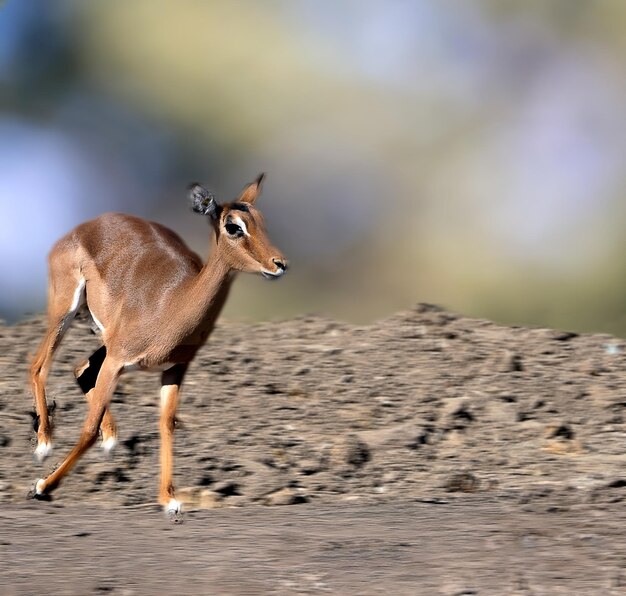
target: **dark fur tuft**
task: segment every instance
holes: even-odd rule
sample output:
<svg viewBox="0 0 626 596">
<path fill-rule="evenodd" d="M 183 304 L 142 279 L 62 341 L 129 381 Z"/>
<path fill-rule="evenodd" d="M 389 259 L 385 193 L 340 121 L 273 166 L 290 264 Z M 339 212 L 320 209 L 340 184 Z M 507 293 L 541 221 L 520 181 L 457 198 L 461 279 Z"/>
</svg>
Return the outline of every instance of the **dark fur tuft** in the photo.
<svg viewBox="0 0 626 596">
<path fill-rule="evenodd" d="M 213 219 L 217 219 L 219 215 L 219 207 L 215 199 L 215 196 L 198 183 L 192 183 L 188 188 L 188 193 L 191 209 L 196 213 L 209 216 Z"/>
</svg>

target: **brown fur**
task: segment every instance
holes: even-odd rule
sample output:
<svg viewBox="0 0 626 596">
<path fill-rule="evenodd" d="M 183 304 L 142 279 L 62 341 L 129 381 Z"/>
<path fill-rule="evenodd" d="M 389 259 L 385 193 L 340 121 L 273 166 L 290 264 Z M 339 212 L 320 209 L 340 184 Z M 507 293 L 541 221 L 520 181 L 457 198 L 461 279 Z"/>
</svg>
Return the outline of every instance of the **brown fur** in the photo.
<svg viewBox="0 0 626 596">
<path fill-rule="evenodd" d="M 261 177 L 245 188 L 236 203 L 226 204 L 211 223 L 214 232 L 210 256 L 205 265 L 177 234 L 162 225 L 125 214 L 109 213 L 80 225 L 56 243 L 49 256 L 48 329 L 31 367 L 31 382 L 39 421 L 38 436 L 39 445 L 51 443 L 51 431 L 45 395 L 45 385 L 53 355 L 75 313 L 71 308 L 80 284 L 84 280 L 84 300 L 91 314 L 104 328 L 102 335 L 103 347 L 76 368 L 76 377 L 89 403 L 89 411 L 78 443 L 56 471 L 38 483 L 37 492 L 42 495 L 55 488 L 85 450 L 95 442 L 99 426 L 104 440 L 115 437 L 116 427 L 108 405 L 118 379 L 126 368 L 162 369 L 161 472 L 160 502 L 166 504 L 175 497 L 172 479 L 172 439 L 178 394 L 188 365 L 210 334 L 227 297 L 235 273 L 240 271 L 280 276 L 287 266 L 283 256 L 267 239 L 262 214 L 253 206 L 260 192 Z M 236 216 L 243 221 L 249 234 L 234 238 L 224 228 Z M 245 203 L 246 210 L 237 209 L 237 203 Z"/>
</svg>

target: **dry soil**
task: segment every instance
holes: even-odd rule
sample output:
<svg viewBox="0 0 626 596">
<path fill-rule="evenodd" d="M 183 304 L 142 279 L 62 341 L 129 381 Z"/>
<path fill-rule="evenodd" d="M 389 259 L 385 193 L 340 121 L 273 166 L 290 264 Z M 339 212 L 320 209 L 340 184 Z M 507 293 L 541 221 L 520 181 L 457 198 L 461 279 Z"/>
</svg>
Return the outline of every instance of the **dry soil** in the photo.
<svg viewBox="0 0 626 596">
<path fill-rule="evenodd" d="M 186 508 L 184 525 L 170 524 L 154 504 L 158 479 L 158 374 L 130 373 L 122 378 L 111 404 L 120 430 L 120 444 L 109 460 L 94 446 L 47 502 L 25 500 L 36 479 L 48 473 L 76 441 L 87 406 L 72 376 L 73 367 L 100 345 L 85 320 L 76 322 L 59 350 L 48 384 L 48 402 L 53 409 L 55 451 L 43 465 L 33 462 L 32 400 L 27 384 L 28 363 L 44 332 L 43 316 L 0 328 L 0 592 L 8 594 L 84 594 L 108 592 L 118 594 L 379 594 L 383 589 L 393 594 L 626 594 L 626 425 L 626 354 L 623 340 L 605 335 L 580 335 L 562 331 L 499 326 L 488 321 L 467 319 L 427 304 L 363 328 L 318 317 L 304 317 L 274 324 L 220 324 L 189 370 L 177 422 L 175 479 Z"/>
</svg>

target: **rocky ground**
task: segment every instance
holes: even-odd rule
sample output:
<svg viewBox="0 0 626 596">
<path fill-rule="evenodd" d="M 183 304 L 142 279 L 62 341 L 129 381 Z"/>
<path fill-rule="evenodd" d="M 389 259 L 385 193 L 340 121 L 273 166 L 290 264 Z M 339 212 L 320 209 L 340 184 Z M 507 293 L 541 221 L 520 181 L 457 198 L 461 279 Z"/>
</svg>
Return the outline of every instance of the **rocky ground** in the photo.
<svg viewBox="0 0 626 596">
<path fill-rule="evenodd" d="M 623 521 L 626 492 L 626 344 L 608 335 L 582 335 L 561 331 L 498 326 L 488 321 L 467 319 L 432 306 L 422 305 L 364 328 L 316 317 L 304 317 L 284 322 L 249 325 L 223 322 L 190 368 L 185 384 L 176 433 L 175 479 L 188 511 L 253 506 L 300 505 L 306 508 L 344 506 L 358 508 L 421 503 L 432 507 L 481 501 L 530 515 L 548 516 L 578 511 L 585 517 L 604 511 Z M 0 330 L 0 497 L 5 510 L 28 511 L 41 507 L 125 508 L 150 518 L 154 512 L 137 506 L 154 502 L 157 487 L 159 375 L 139 372 L 123 376 L 111 404 L 120 430 L 120 444 L 109 461 L 95 447 L 87 454 L 54 495 L 53 504 L 24 503 L 24 497 L 36 479 L 49 472 L 75 442 L 87 408 L 72 375 L 73 366 L 100 345 L 85 321 L 76 321 L 60 349 L 48 383 L 48 402 L 54 405 L 55 451 L 43 465 L 33 463 L 32 399 L 27 386 L 27 367 L 45 328 L 41 316 Z M 625 560 L 612 561 L 618 577 Z"/>
</svg>

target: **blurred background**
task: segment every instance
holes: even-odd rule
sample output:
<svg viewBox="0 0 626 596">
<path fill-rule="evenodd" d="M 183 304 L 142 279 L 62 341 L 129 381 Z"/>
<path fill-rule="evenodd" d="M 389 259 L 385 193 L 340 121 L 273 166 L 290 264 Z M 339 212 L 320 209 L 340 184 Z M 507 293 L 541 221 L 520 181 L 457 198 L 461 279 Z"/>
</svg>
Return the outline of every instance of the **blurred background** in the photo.
<svg viewBox="0 0 626 596">
<path fill-rule="evenodd" d="M 188 210 L 185 186 L 199 179 L 223 200 L 231 199 L 262 170 L 268 174 L 261 203 L 274 241 L 293 262 L 289 275 L 276 285 L 248 275 L 239 280 L 224 315 L 231 319 L 278 319 L 312 311 L 365 323 L 421 301 L 435 302 L 460 312 L 504 322 L 626 334 L 626 67 L 626 3 L 621 0 L 311 0 L 126 1 L 10 0 L 0 4 L 0 317 L 12 322 L 46 307 L 46 256 L 53 242 L 79 222 L 105 211 L 118 210 L 151 218 L 173 227 L 203 256 L 209 247 L 207 224 Z"/>
</svg>

